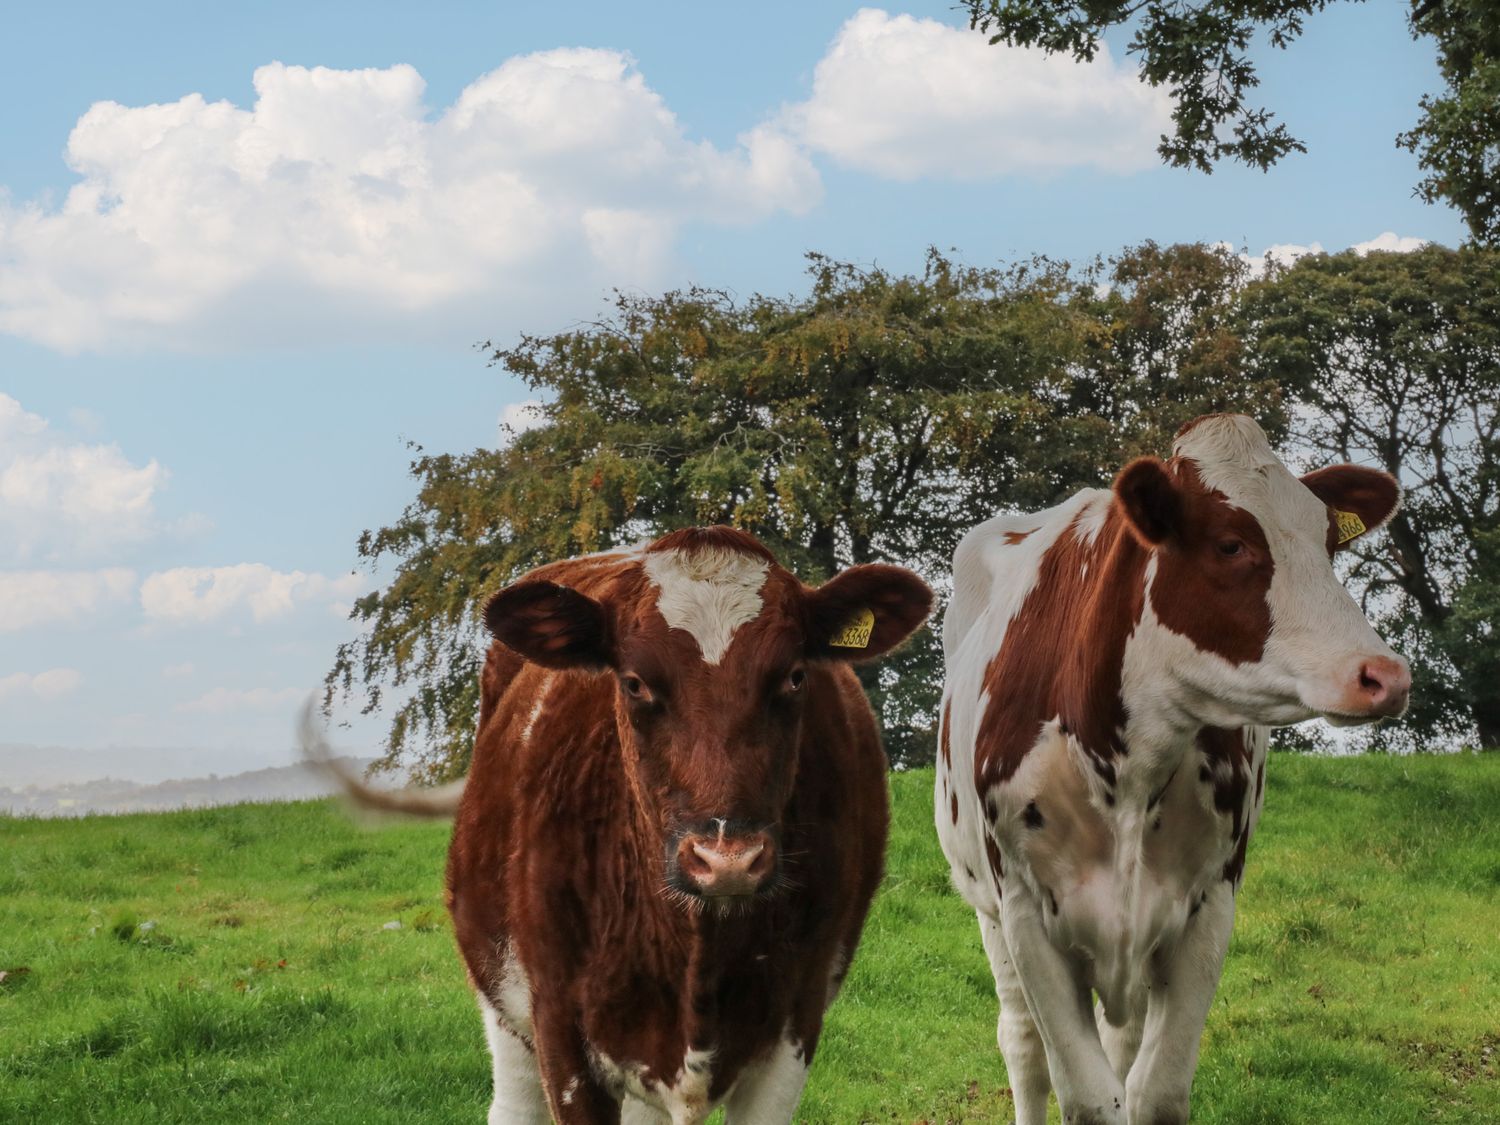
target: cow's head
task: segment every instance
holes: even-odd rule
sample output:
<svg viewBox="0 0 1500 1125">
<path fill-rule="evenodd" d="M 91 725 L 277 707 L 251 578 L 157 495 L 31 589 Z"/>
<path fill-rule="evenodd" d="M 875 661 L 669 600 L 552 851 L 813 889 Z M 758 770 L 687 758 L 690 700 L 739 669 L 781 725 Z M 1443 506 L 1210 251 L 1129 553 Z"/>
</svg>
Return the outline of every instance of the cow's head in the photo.
<svg viewBox="0 0 1500 1125">
<path fill-rule="evenodd" d="M 676 531 L 643 549 L 619 594 L 603 601 L 550 582 L 522 581 L 496 595 L 486 609 L 486 622 L 496 638 L 540 665 L 613 675 L 620 740 L 635 791 L 661 834 L 669 886 L 695 904 L 710 900 L 722 906 L 773 890 L 779 881 L 781 824 L 798 767 L 799 753 L 818 754 L 820 746 L 801 744 L 806 710 L 830 705 L 850 684 L 830 671 L 838 663 L 876 658 L 904 640 L 927 617 L 933 595 L 910 571 L 887 565 L 856 566 L 812 590 L 797 580 L 753 537 L 726 527 Z"/>
<path fill-rule="evenodd" d="M 1391 474 L 1368 468 L 1340 464 L 1296 478 L 1276 457 L 1257 423 L 1241 415 L 1210 415 L 1181 429 L 1168 463 L 1147 457 L 1129 464 L 1115 480 L 1116 498 L 1137 537 L 1149 548 L 1147 616 L 1157 635 L 1151 662 L 1166 665 L 1179 708 L 1194 719 L 1223 726 L 1254 724 L 1282 725 L 1320 716 L 1340 724 L 1363 723 L 1403 713 L 1411 682 L 1407 664 L 1382 641 L 1334 572 L 1333 556 L 1352 539 L 1383 524 L 1397 509 L 1401 489 Z"/>
</svg>

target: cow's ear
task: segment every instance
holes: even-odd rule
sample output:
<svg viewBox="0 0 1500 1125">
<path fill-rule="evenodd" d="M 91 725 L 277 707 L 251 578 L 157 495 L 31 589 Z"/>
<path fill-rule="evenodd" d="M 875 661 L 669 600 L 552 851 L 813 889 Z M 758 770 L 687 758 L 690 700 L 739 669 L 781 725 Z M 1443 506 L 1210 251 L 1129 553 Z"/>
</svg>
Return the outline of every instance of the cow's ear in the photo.
<svg viewBox="0 0 1500 1125">
<path fill-rule="evenodd" d="M 611 664 L 610 623 L 600 603 L 568 587 L 545 581 L 521 581 L 495 594 L 485 607 L 484 621 L 492 636 L 533 662 L 551 668 L 602 668 Z"/>
<path fill-rule="evenodd" d="M 1144 543 L 1153 547 L 1164 543 L 1181 529 L 1183 516 L 1183 504 L 1181 494 L 1163 462 L 1155 457 L 1143 457 L 1130 462 L 1115 478 L 1113 489 L 1119 503 L 1133 530 Z"/>
<path fill-rule="evenodd" d="M 1389 520 L 1399 506 L 1402 490 L 1395 477 L 1385 471 L 1348 464 L 1340 464 L 1317 470 L 1300 477 L 1301 481 L 1332 510 L 1337 531 L 1336 545 L 1342 547 L 1361 535 L 1379 527 Z"/>
<path fill-rule="evenodd" d="M 882 564 L 868 564 L 849 568 L 807 595 L 805 611 L 806 630 L 805 651 L 810 658 L 860 661 L 878 657 L 904 641 L 926 618 L 932 609 L 933 593 L 921 579 L 905 568 Z"/>
</svg>

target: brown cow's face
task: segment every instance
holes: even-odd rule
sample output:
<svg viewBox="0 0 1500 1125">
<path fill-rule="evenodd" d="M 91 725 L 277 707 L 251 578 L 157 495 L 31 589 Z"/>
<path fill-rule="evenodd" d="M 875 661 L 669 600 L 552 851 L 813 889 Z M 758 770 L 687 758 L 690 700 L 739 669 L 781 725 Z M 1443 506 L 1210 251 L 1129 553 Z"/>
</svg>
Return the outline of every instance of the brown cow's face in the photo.
<svg viewBox="0 0 1500 1125">
<path fill-rule="evenodd" d="M 772 891 L 778 883 L 781 823 L 796 771 L 803 714 L 810 696 L 834 688 L 825 669 L 809 665 L 796 626 L 769 612 L 741 626 L 717 665 L 706 663 L 693 637 L 682 629 L 669 628 L 655 612 L 645 614 L 638 631 L 621 636 L 615 673 L 626 757 L 648 799 L 667 852 L 668 883 L 679 893 L 729 898 Z"/>
<path fill-rule="evenodd" d="M 612 675 L 624 758 L 662 841 L 669 887 L 692 903 L 739 904 L 774 890 L 779 883 L 781 826 L 797 770 L 804 713 L 841 688 L 832 663 L 878 656 L 904 639 L 927 616 L 932 594 L 917 577 L 897 567 L 857 567 L 812 591 L 780 567 L 757 541 L 727 529 L 696 529 L 667 536 L 641 554 L 640 580 L 607 605 L 551 583 L 521 583 L 496 596 L 485 616 L 496 636 L 531 659 L 553 666 L 589 666 Z"/>
</svg>

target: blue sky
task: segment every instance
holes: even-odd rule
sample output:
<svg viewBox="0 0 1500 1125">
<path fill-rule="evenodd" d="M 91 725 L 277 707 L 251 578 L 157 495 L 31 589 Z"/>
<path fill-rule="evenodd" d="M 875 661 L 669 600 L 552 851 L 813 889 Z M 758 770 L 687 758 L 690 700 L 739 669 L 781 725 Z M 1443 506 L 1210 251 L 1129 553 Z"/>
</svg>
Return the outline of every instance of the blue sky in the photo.
<svg viewBox="0 0 1500 1125">
<path fill-rule="evenodd" d="M 611 286 L 650 291 L 694 283 L 777 293 L 800 289 L 804 250 L 910 269 L 933 244 L 980 263 L 1037 252 L 1082 259 L 1146 239 L 1225 241 L 1257 255 L 1274 246 L 1342 248 L 1376 239 L 1458 241 L 1458 219 L 1412 198 L 1417 168 L 1392 142 L 1437 82 L 1430 48 L 1407 37 L 1402 4 L 1387 0 L 1326 11 L 1289 52 L 1262 51 L 1263 96 L 1311 150 L 1267 174 L 1227 166 L 1209 177 L 1159 167 L 1152 148 L 1165 110 L 1118 51 L 1089 68 L 981 46 L 945 4 L 866 9 L 835 3 L 534 5 L 262 4 L 235 14 L 199 4 L 36 6 L 11 14 L 0 84 L 0 596 L 0 785 L 105 773 L 149 779 L 289 761 L 291 716 L 351 629 L 341 612 L 370 579 L 349 577 L 358 532 L 392 519 L 409 497 L 407 439 L 441 451 L 498 441 L 497 420 L 526 390 L 485 364 L 475 342 L 564 327 L 597 314 Z M 356 723 L 345 743 L 372 746 L 379 726 Z"/>
</svg>

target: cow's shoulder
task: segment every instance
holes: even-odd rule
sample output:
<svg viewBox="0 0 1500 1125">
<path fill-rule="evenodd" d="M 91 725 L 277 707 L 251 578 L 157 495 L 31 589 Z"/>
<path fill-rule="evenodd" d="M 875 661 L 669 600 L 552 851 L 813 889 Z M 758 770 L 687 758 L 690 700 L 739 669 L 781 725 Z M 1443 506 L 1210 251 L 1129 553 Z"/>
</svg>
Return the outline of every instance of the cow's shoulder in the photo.
<svg viewBox="0 0 1500 1125">
<path fill-rule="evenodd" d="M 480 712 L 477 730 L 482 732 L 489 723 L 500 705 L 502 699 L 517 676 L 526 665 L 525 659 L 497 640 L 492 641 L 487 653 L 480 680 Z"/>
<path fill-rule="evenodd" d="M 955 553 L 953 567 L 954 593 L 942 625 L 945 659 L 954 660 L 971 626 L 997 602 L 1019 601 L 1034 586 L 1046 553 L 1069 528 L 1082 537 L 1097 533 L 1108 514 L 1112 493 L 1099 488 L 1080 491 L 1059 505 L 1033 513 L 997 515 L 966 532 Z"/>
<path fill-rule="evenodd" d="M 488 654 L 482 680 L 481 720 L 473 751 L 461 820 L 507 826 L 506 831 L 530 839 L 532 833 L 555 831 L 557 823 L 570 824 L 609 801 L 600 797 L 622 787 L 614 710 L 615 680 L 609 673 L 549 669 L 524 660 L 496 641 Z"/>
</svg>

